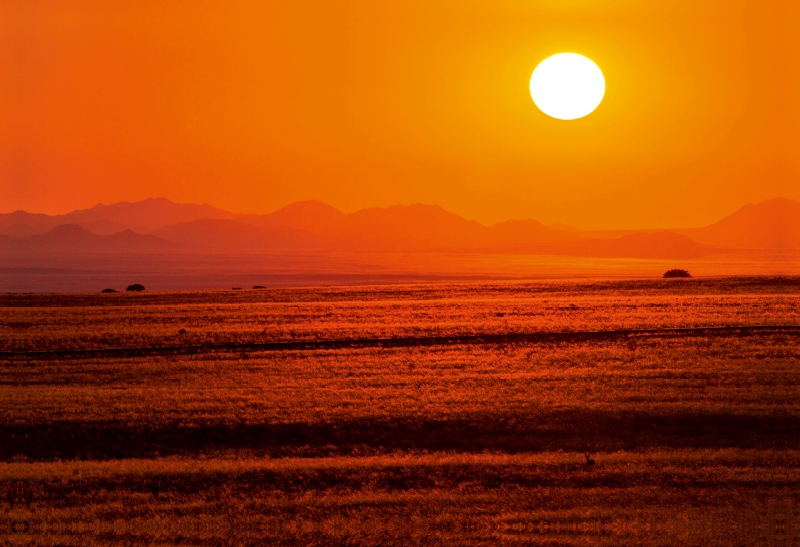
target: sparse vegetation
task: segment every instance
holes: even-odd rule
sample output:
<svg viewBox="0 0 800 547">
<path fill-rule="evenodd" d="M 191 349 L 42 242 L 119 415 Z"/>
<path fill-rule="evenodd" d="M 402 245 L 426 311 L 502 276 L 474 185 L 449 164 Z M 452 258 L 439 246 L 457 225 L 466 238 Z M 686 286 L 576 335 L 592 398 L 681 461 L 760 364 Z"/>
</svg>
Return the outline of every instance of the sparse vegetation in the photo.
<svg viewBox="0 0 800 547">
<path fill-rule="evenodd" d="M 101 290 L 101 293 L 114 293 L 118 292 L 114 289 L 108 288 Z"/>
<path fill-rule="evenodd" d="M 670 269 L 664 273 L 663 278 L 692 278 L 691 274 L 685 269 Z"/>
<path fill-rule="evenodd" d="M 775 522 L 800 502 L 800 457 L 795 440 L 800 421 L 800 334 L 786 333 L 636 336 L 554 342 L 259 351 L 237 349 L 154 355 L 35 355 L 0 358 L 0 491 L 11 492 L 4 508 L 15 522 L 48 523 L 58 544 L 108 543 L 136 545 L 227 542 L 233 528 L 241 543 L 280 545 L 557 545 L 717 545 L 774 543 Z M 47 308 L 41 295 L 13 295 L 0 300 L 0 339 L 5 351 L 194 346 L 229 341 L 352 339 L 462 333 L 655 328 L 695 325 L 786 323 L 800 311 L 800 288 L 795 280 L 697 280 L 705 286 L 647 282 L 623 284 L 471 285 L 155 294 L 125 300 L 124 295 L 49 296 Z"/>
<path fill-rule="evenodd" d="M 792 324 L 800 312 L 800 281 L 791 279 L 760 280 L 748 279 L 709 282 L 699 279 L 688 285 L 671 281 L 579 284 L 493 284 L 390 287 L 197 292 L 143 294 L 137 297 L 133 309 L 125 295 L 0 295 L 0 305 L 7 305 L 0 320 L 0 351 L 29 351 L 173 345 L 175 332 L 182 327 L 190 331 L 181 341 L 187 345 L 276 342 L 280 341 L 464 335 L 560 331 L 598 331 L 602 330 Z"/>
<path fill-rule="evenodd" d="M 143 285 L 139 284 L 130 284 L 126 289 L 126 291 L 130 291 L 137 292 L 145 291 L 145 287 Z"/>
</svg>

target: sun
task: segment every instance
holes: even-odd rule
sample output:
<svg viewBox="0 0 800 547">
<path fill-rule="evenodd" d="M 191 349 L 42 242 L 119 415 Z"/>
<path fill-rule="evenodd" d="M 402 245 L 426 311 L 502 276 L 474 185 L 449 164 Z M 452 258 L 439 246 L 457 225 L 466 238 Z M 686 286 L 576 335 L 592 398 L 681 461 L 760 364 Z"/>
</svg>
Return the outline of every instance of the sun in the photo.
<svg viewBox="0 0 800 547">
<path fill-rule="evenodd" d="M 560 53 L 547 58 L 536 67 L 530 81 L 530 92 L 536 106 L 547 115 L 560 120 L 575 120 L 591 114 L 602 102 L 605 92 L 605 81 L 602 71 L 593 61 L 584 56 L 573 53 Z"/>
</svg>

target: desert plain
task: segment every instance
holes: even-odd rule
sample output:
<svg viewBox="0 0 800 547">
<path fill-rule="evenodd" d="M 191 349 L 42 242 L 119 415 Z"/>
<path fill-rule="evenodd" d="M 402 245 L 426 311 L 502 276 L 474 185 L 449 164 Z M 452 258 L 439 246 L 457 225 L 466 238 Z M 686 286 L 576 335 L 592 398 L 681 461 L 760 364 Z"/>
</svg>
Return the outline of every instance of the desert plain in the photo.
<svg viewBox="0 0 800 547">
<path fill-rule="evenodd" d="M 169 545 L 173 544 L 304 545 L 791 545 L 799 544 L 800 427 L 800 279 L 789 277 L 734 277 L 657 280 L 503 282 L 97 294 L 7 294 L 0 296 L 0 526 L 7 545 Z"/>
</svg>

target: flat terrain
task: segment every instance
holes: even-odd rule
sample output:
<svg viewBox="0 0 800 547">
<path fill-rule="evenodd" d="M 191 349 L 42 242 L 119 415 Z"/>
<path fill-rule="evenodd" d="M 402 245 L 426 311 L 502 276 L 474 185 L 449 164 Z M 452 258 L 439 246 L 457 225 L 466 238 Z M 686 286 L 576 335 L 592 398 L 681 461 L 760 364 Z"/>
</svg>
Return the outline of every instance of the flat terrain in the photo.
<svg viewBox="0 0 800 547">
<path fill-rule="evenodd" d="M 725 278 L 663 281 L 491 283 L 124 294 L 0 294 L 0 529 L 13 545 L 164 545 L 178 543 L 264 545 L 800 545 L 800 278 Z"/>
<path fill-rule="evenodd" d="M 338 252 L 289 250 L 241 251 L 197 251 L 179 249 L 156 253 L 123 251 L 98 253 L 65 251 L 8 253 L 0 249 L 0 292 L 96 292 L 108 287 L 120 290 L 132 283 L 143 283 L 150 291 L 197 290 L 223 287 L 351 285 L 413 283 L 464 282 L 539 279 L 586 279 L 625 277 L 654 277 L 671 268 L 687 268 L 696 276 L 747 275 L 800 275 L 800 250 L 734 250 L 695 259 L 592 258 L 572 256 L 503 253 L 449 252 Z"/>
</svg>

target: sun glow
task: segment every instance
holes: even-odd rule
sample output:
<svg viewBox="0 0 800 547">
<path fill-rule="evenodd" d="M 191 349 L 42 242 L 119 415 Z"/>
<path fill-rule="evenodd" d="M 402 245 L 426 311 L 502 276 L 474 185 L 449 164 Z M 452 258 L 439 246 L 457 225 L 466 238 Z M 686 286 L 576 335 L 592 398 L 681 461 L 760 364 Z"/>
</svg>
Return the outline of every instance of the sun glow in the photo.
<svg viewBox="0 0 800 547">
<path fill-rule="evenodd" d="M 547 58 L 536 67 L 530 81 L 530 92 L 536 106 L 547 115 L 560 120 L 572 120 L 582 118 L 593 112 L 602 101 L 605 93 L 605 81 L 602 71 L 593 61 L 581 55 L 573 53 L 560 53 Z"/>
</svg>

